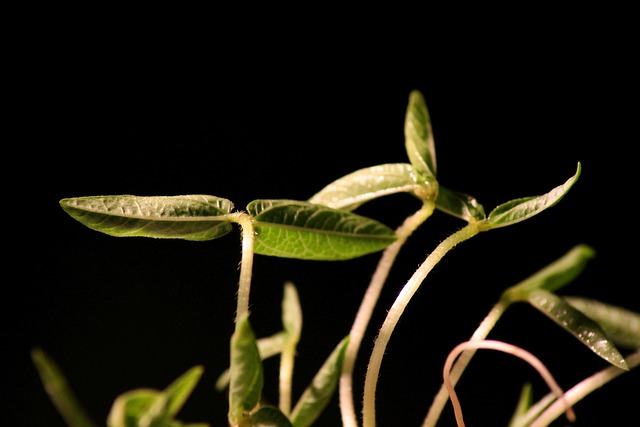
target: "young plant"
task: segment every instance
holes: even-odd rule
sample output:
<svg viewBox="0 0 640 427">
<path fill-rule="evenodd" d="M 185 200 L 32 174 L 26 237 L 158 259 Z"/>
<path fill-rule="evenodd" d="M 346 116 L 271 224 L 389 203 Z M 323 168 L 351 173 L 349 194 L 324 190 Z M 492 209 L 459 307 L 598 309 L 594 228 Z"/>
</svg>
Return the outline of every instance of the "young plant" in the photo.
<svg viewBox="0 0 640 427">
<path fill-rule="evenodd" d="M 213 240 L 232 232 L 234 223 L 241 228 L 242 249 L 236 306 L 235 330 L 230 338 L 230 367 L 219 375 L 217 390 L 228 390 L 228 426 L 313 426 L 338 389 L 342 423 L 345 427 L 376 426 L 376 389 L 383 357 L 391 336 L 412 297 L 436 265 L 454 247 L 483 232 L 524 222 L 558 203 L 576 183 L 581 173 L 581 163 L 570 179 L 541 195 L 523 197 L 503 203 L 486 214 L 483 205 L 470 195 L 444 187 L 437 181 L 435 146 L 429 113 L 420 91 L 411 92 L 404 127 L 407 163 L 390 163 L 360 169 L 334 181 L 304 201 L 285 199 L 256 199 L 239 212 L 229 199 L 208 195 L 193 195 L 144 197 L 129 195 L 73 197 L 60 200 L 60 206 L 73 218 L 91 229 L 116 237 L 142 237 L 199 241 Z M 427 411 L 423 427 L 435 426 L 449 397 L 452 401 L 459 426 L 464 424 L 461 407 L 453 388 L 479 348 L 505 351 L 530 363 L 545 378 L 553 392 L 539 402 L 532 402 L 530 386 L 526 382 L 509 426 L 547 425 L 564 413 L 572 420 L 572 406 L 590 392 L 640 364 L 640 313 L 585 298 L 559 296 L 555 293 L 579 275 L 595 251 L 586 245 L 578 245 L 565 256 L 516 285 L 506 290 L 470 339 L 455 347 L 444 365 L 443 384 Z M 249 307 L 254 255 L 325 261 L 347 260 L 378 252 L 382 254 L 349 332 L 335 346 L 302 394 L 293 402 L 292 387 L 296 349 L 302 330 L 302 310 L 294 283 L 285 283 L 282 305 L 282 329 L 267 337 L 256 337 Z M 543 364 L 534 355 L 511 344 L 485 339 L 506 309 L 518 301 L 532 305 L 612 365 L 563 393 Z M 426 248 L 427 256 L 396 297 L 378 331 L 367 366 L 360 418 L 357 414 L 353 386 L 353 375 L 358 353 L 382 289 L 405 241 L 437 211 L 450 215 L 467 223 L 432 249 Z M 184 424 L 174 418 L 202 375 L 202 366 L 195 366 L 163 390 L 137 389 L 117 396 L 105 425 L 109 427 L 139 426 L 198 427 L 210 424 Z M 54 361 L 39 347 L 31 353 L 50 398 L 70 427 L 98 426 L 83 409 Z M 420 208 L 395 229 L 376 220 L 353 212 L 368 201 L 399 193 L 409 193 L 420 201 Z M 272 405 L 262 401 L 264 379 L 263 360 L 279 355 L 279 404 Z M 632 350 L 624 357 L 618 347 Z"/>
</svg>

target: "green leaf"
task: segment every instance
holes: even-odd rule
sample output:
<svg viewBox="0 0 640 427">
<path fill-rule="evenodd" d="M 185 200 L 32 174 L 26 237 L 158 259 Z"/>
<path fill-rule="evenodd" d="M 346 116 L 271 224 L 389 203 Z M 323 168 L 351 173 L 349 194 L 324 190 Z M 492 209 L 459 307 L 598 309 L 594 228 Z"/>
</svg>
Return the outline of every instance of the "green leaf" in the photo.
<svg viewBox="0 0 640 427">
<path fill-rule="evenodd" d="M 436 171 L 436 164 L 435 147 L 431 124 L 430 116 L 423 96 L 419 91 L 415 90 L 410 93 L 409 102 L 407 109 L 404 128 L 405 138 L 405 146 L 410 162 L 420 175 L 427 179 L 435 181 Z"/>
<path fill-rule="evenodd" d="M 161 417 L 161 413 L 166 402 L 161 392 L 151 389 L 136 389 L 124 393 L 116 398 L 108 416 L 107 423 L 107 427 L 136 427 L 140 425 L 144 422 L 150 425 L 157 424 L 157 420 Z"/>
<path fill-rule="evenodd" d="M 623 357 L 610 339 L 600 326 L 595 322 L 576 309 L 560 297 L 546 290 L 538 289 L 529 293 L 529 303 L 573 335 L 596 354 L 612 364 L 622 369 L 628 370 L 627 364 Z"/>
<path fill-rule="evenodd" d="M 64 210 L 75 219 L 91 229 L 116 237 L 145 237 L 199 241 L 210 240 L 221 237 L 231 231 L 232 225 L 225 217 L 233 208 L 233 204 L 228 200 L 212 196 L 202 195 L 167 196 L 144 197 L 128 195 L 118 196 L 94 196 L 62 199 L 59 203 Z"/>
<path fill-rule="evenodd" d="M 236 328 L 231 339 L 231 356 L 229 402 L 229 421 L 231 425 L 239 424 L 258 404 L 261 396 L 263 384 L 263 373 L 261 360 L 254 333 L 248 321 L 248 313 L 244 313 L 237 321 Z"/>
<path fill-rule="evenodd" d="M 349 341 L 349 337 L 345 337 L 341 341 L 334 349 L 313 379 L 311 383 L 304 391 L 294 408 L 291 414 L 291 422 L 296 427 L 306 427 L 312 425 L 321 414 L 329 402 L 337 386 L 341 371 L 346 348 Z"/>
<path fill-rule="evenodd" d="M 167 414 L 171 417 L 175 416 L 182 407 L 187 399 L 191 394 L 194 388 L 197 384 L 203 374 L 204 368 L 198 365 L 189 370 L 177 379 L 164 390 L 164 394 L 167 400 L 166 409 Z"/>
<path fill-rule="evenodd" d="M 31 357 L 46 391 L 56 408 L 69 427 L 96 427 L 96 424 L 90 419 L 85 410 L 81 406 L 63 374 L 53 359 L 44 351 L 40 348 L 36 348 L 31 351 Z"/>
<path fill-rule="evenodd" d="M 509 424 L 508 427 L 512 427 L 519 426 L 522 418 L 525 416 L 532 403 L 532 387 L 531 383 L 525 383 L 522 388 L 518 402 Z"/>
<path fill-rule="evenodd" d="M 503 300 L 511 302 L 528 300 L 528 294 L 532 291 L 538 289 L 543 289 L 552 292 L 562 288 L 572 281 L 583 271 L 586 266 L 587 262 L 595 256 L 595 250 L 589 246 L 584 244 L 579 244 L 570 249 L 565 255 L 516 285 L 509 288 L 503 293 Z"/>
<path fill-rule="evenodd" d="M 422 181 L 415 169 L 409 164 L 396 163 L 374 166 L 358 170 L 334 181 L 325 187 L 308 200 L 312 203 L 324 205 L 332 208 L 352 211 L 361 205 L 371 200 L 384 196 L 401 193 L 409 193 L 421 198 L 433 196 L 437 190 L 437 183 L 429 181 Z"/>
<path fill-rule="evenodd" d="M 352 213 L 306 202 L 287 200 L 256 200 L 247 205 L 247 211 L 254 217 L 256 230 L 255 253 L 264 255 L 311 260 L 342 260 L 354 258 L 382 250 L 395 241 L 397 237 L 394 231 L 380 222 Z"/>
<path fill-rule="evenodd" d="M 284 289 L 284 294 L 282 304 L 282 321 L 284 329 L 287 335 L 287 342 L 294 345 L 298 342 L 301 334 L 302 322 L 302 312 L 297 291 L 292 282 L 286 282 Z"/>
<path fill-rule="evenodd" d="M 436 208 L 439 210 L 468 222 L 482 220 L 486 218 L 484 208 L 476 199 L 469 195 L 439 186 L 437 199 L 436 200 Z"/>
<path fill-rule="evenodd" d="M 574 176 L 569 179 L 563 184 L 555 188 L 545 195 L 521 198 L 510 201 L 499 206 L 490 212 L 487 223 L 490 228 L 497 228 L 506 226 L 523 221 L 553 206 L 558 203 L 576 182 L 581 172 L 581 164 L 578 163 L 577 171 Z"/>
<path fill-rule="evenodd" d="M 573 296 L 565 296 L 564 299 L 571 305 L 599 324 L 611 339 L 619 346 L 631 349 L 636 349 L 640 348 L 640 313 L 629 310 L 625 308 L 610 304 L 605 303 L 592 299 Z"/>
<path fill-rule="evenodd" d="M 258 411 L 251 415 L 251 427 L 293 427 L 293 426 L 286 416 L 276 407 L 266 405 L 261 407 Z"/>
</svg>

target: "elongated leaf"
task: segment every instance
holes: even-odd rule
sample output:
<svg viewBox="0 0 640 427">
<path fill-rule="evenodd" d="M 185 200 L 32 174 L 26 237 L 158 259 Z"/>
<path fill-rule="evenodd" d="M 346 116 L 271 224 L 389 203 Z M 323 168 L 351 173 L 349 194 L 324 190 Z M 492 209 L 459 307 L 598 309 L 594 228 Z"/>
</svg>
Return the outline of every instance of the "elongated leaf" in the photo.
<svg viewBox="0 0 640 427">
<path fill-rule="evenodd" d="M 405 146 L 410 162 L 420 175 L 427 179 L 435 181 L 436 171 L 436 164 L 435 147 L 431 124 L 430 116 L 423 96 L 419 91 L 415 90 L 410 93 L 409 102 L 406 113 L 404 130 L 405 136 Z"/>
<path fill-rule="evenodd" d="M 334 349 L 313 379 L 311 383 L 304 391 L 294 408 L 290 417 L 292 424 L 296 427 L 306 427 L 312 425 L 321 414 L 329 402 L 337 386 L 338 381 L 342 368 L 343 360 L 347 345 L 349 341 L 349 337 L 345 337 L 341 341 Z"/>
<path fill-rule="evenodd" d="M 266 405 L 261 407 L 258 411 L 251 415 L 251 427 L 293 427 L 293 426 L 286 416 L 277 408 L 269 405 Z"/>
<path fill-rule="evenodd" d="M 56 408 L 69 427 L 96 427 L 97 425 L 90 418 L 71 389 L 65 377 L 55 362 L 45 351 L 40 348 L 36 348 L 31 351 L 31 357 L 46 391 Z"/>
<path fill-rule="evenodd" d="M 167 414 L 171 417 L 174 417 L 182 407 L 187 399 L 190 395 L 202 376 L 204 369 L 203 367 L 198 365 L 192 368 L 182 375 L 172 383 L 164 390 L 164 394 L 167 400 L 166 409 Z"/>
<path fill-rule="evenodd" d="M 532 402 L 532 384 L 527 382 L 523 385 L 516 408 L 509 423 L 508 427 L 518 427 L 522 425 L 521 421 L 531 406 Z"/>
<path fill-rule="evenodd" d="M 374 166 L 358 170 L 334 181 L 325 187 L 308 200 L 309 202 L 324 205 L 332 208 L 352 211 L 364 203 L 377 198 L 389 195 L 401 193 L 420 194 L 422 198 L 430 196 L 435 193 L 437 186 L 436 182 L 421 181 L 416 170 L 409 164 L 399 163 Z"/>
<path fill-rule="evenodd" d="M 302 321 L 302 312 L 297 291 L 292 282 L 286 282 L 284 289 L 284 294 L 282 304 L 282 321 L 284 329 L 287 335 L 287 342 L 297 343 L 301 335 Z"/>
<path fill-rule="evenodd" d="M 622 369 L 629 370 L 626 362 L 612 341 L 598 324 L 589 318 L 558 296 L 550 292 L 539 289 L 529 293 L 529 303 L 573 335 L 595 353 L 610 363 Z"/>
<path fill-rule="evenodd" d="M 563 184 L 555 188 L 545 195 L 521 198 L 510 201 L 499 206 L 489 213 L 488 224 L 491 228 L 497 228 L 506 226 L 523 221 L 533 216 L 558 203 L 576 182 L 581 172 L 581 165 L 579 162 L 577 170 L 574 176 L 569 179 Z"/>
<path fill-rule="evenodd" d="M 263 384 L 263 370 L 255 336 L 248 320 L 248 313 L 237 319 L 236 328 L 231 339 L 231 356 L 229 402 L 229 421 L 231 425 L 239 424 L 257 405 L 261 396 Z"/>
<path fill-rule="evenodd" d="M 436 208 L 446 213 L 469 222 L 481 220 L 485 219 L 486 215 L 483 207 L 476 199 L 469 195 L 439 186 L 438 191 L 438 195 L 436 201 Z"/>
<path fill-rule="evenodd" d="M 629 310 L 625 308 L 588 298 L 572 296 L 565 296 L 564 299 L 571 305 L 598 323 L 612 340 L 619 346 L 631 349 L 636 349 L 640 348 L 640 313 Z"/>
<path fill-rule="evenodd" d="M 212 196 L 202 195 L 164 196 L 145 197 L 128 195 L 118 196 L 94 196 L 62 199 L 59 203 L 64 210 L 75 219 L 91 229 L 116 237 L 144 237 L 200 241 L 216 239 L 231 231 L 232 225 L 225 217 L 233 208 L 233 204 L 228 200 Z"/>
<path fill-rule="evenodd" d="M 516 285 L 512 286 L 503 293 L 503 299 L 511 302 L 528 300 L 528 294 L 535 289 L 543 289 L 552 292 L 560 289 L 571 282 L 583 271 L 586 266 L 587 262 L 595 256 L 595 250 L 589 246 L 584 244 L 579 244 L 570 249 L 565 255 Z"/>
<path fill-rule="evenodd" d="M 247 212 L 255 218 L 256 237 L 254 251 L 258 254 L 290 258 L 314 260 L 343 260 L 357 257 L 382 250 L 398 238 L 393 230 L 377 221 L 352 213 L 306 202 L 287 200 L 255 200 L 247 206 Z"/>
</svg>

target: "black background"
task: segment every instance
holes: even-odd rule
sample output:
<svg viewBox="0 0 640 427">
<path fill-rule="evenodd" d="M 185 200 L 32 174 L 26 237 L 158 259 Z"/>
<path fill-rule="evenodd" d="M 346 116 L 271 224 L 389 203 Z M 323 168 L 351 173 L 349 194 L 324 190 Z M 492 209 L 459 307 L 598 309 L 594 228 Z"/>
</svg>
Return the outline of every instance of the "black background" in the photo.
<svg viewBox="0 0 640 427">
<path fill-rule="evenodd" d="M 329 182 L 357 169 L 384 163 L 406 162 L 403 132 L 404 116 L 410 90 L 418 89 L 425 95 L 435 134 L 439 181 L 445 186 L 474 195 L 487 210 L 514 198 L 542 194 L 568 179 L 582 162 L 582 177 L 561 203 L 526 222 L 480 235 L 456 248 L 438 264 L 405 311 L 387 349 L 378 386 L 378 424 L 419 426 L 439 385 L 445 356 L 458 342 L 468 339 L 503 291 L 583 242 L 594 247 L 598 254 L 581 277 L 560 292 L 588 296 L 640 311 L 636 278 L 634 148 L 630 56 L 625 47 L 628 35 L 614 24 L 604 32 L 595 16 L 584 19 L 546 15 L 527 23 L 516 15 L 498 25 L 460 22 L 434 30 L 435 16 L 412 16 L 395 24 L 329 19 L 312 25 L 311 15 L 286 26 L 264 19 L 215 13 L 191 18 L 139 16 L 114 19 L 98 14 L 79 19 L 44 20 L 22 33 L 27 44 L 17 48 L 10 88 L 17 95 L 8 119 L 18 130 L 6 141 L 16 150 L 5 155 L 9 218 L 4 222 L 12 239 L 2 309 L 8 337 L 3 392 L 5 425 L 63 426 L 29 359 L 29 349 L 39 345 L 57 361 L 88 413 L 103 426 L 115 396 L 137 387 L 163 388 L 192 366 L 203 365 L 206 373 L 178 417 L 184 421 L 226 425 L 226 396 L 214 391 L 214 381 L 228 365 L 228 341 L 232 332 L 240 250 L 239 231 L 209 242 L 114 238 L 86 229 L 63 212 L 57 202 L 64 197 L 115 194 L 156 195 L 209 194 L 230 199 L 239 211 L 255 198 L 307 199 Z M 278 331 L 283 283 L 290 280 L 297 286 L 305 319 L 296 364 L 294 391 L 298 395 L 330 351 L 347 333 L 379 256 L 375 254 L 349 261 L 323 263 L 256 256 L 251 294 L 252 321 L 258 337 Z M 548 390 L 528 364 L 502 353 L 479 352 L 458 387 L 466 419 L 470 425 L 506 425 L 523 381 L 532 380 L 538 398 Z M 489 337 L 520 345 L 542 359 L 565 389 L 607 364 L 533 308 L 512 306 Z M 464 224 L 437 211 L 400 253 L 365 337 L 354 381 L 359 394 L 375 333 L 402 285 L 437 243 Z M 626 425 L 636 409 L 639 375 L 634 370 L 578 403 L 576 426 Z M 366 205 L 361 212 L 395 227 L 419 206 L 407 195 L 396 195 Z M 266 361 L 266 397 L 277 400 L 277 360 Z M 337 398 L 318 422 L 323 427 L 340 425 Z M 448 406 L 441 425 L 455 424 Z"/>
</svg>

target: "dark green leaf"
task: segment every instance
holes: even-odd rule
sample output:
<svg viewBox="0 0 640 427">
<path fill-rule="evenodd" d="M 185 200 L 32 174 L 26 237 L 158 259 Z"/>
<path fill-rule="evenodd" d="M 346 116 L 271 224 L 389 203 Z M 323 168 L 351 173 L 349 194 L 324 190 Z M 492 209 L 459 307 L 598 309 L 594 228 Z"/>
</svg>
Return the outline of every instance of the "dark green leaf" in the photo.
<svg viewBox="0 0 640 427">
<path fill-rule="evenodd" d="M 614 305 L 605 303 L 592 299 L 573 296 L 565 296 L 564 298 L 567 302 L 590 318 L 598 323 L 612 340 L 619 346 L 631 349 L 636 349 L 640 348 L 640 313 L 636 312 Z"/>
<path fill-rule="evenodd" d="M 427 179 L 435 181 L 436 171 L 436 164 L 435 147 L 430 118 L 430 116 L 423 96 L 419 91 L 415 90 L 410 93 L 409 102 L 406 113 L 404 130 L 405 136 L 405 146 L 410 162 L 420 175 Z"/>
<path fill-rule="evenodd" d="M 237 319 L 236 328 L 231 339 L 230 387 L 229 394 L 229 422 L 233 425 L 237 424 L 258 405 L 261 396 L 263 384 L 263 373 L 261 360 L 254 333 L 248 321 L 248 313 Z"/>
<path fill-rule="evenodd" d="M 341 260 L 354 258 L 382 250 L 395 241 L 397 237 L 393 230 L 377 221 L 352 213 L 306 202 L 287 200 L 255 200 L 247 206 L 247 212 L 255 218 L 256 237 L 254 250 L 257 254 L 290 258 L 317 260 Z"/>
<path fill-rule="evenodd" d="M 581 172 L 581 164 L 578 163 L 577 173 L 563 184 L 555 188 L 545 195 L 521 198 L 510 201 L 495 208 L 489 215 L 487 224 L 492 228 L 497 228 L 506 226 L 523 221 L 553 206 L 558 203 L 576 182 Z"/>
<path fill-rule="evenodd" d="M 338 179 L 325 187 L 308 200 L 312 203 L 324 205 L 332 208 L 352 211 L 364 203 L 377 198 L 398 193 L 410 193 L 422 199 L 429 197 L 437 190 L 437 183 L 421 180 L 413 167 L 409 164 L 396 163 L 394 164 L 385 164 L 361 169 Z"/>
<path fill-rule="evenodd" d="M 293 427 L 293 426 L 286 416 L 277 408 L 272 406 L 263 406 L 251 416 L 251 427 Z"/>
<path fill-rule="evenodd" d="M 90 419 L 85 410 L 81 406 L 63 374 L 54 361 L 41 348 L 36 348 L 31 351 L 32 360 L 37 370 L 43 385 L 47 393 L 58 411 L 69 427 L 96 427 L 96 424 Z"/>
<path fill-rule="evenodd" d="M 199 241 L 215 239 L 231 232 L 232 226 L 225 216 L 233 209 L 233 204 L 228 200 L 212 196 L 202 195 L 167 196 L 144 197 L 128 195 L 118 196 L 94 196 L 62 199 L 59 203 L 64 210 L 75 219 L 91 229 L 116 237 L 141 237 L 181 239 Z"/>
<path fill-rule="evenodd" d="M 598 324 L 573 307 L 560 297 L 550 292 L 540 289 L 529 292 L 529 303 L 573 335 L 595 353 L 610 363 L 622 369 L 628 370 L 628 365 L 612 341 Z"/>
<path fill-rule="evenodd" d="M 484 208 L 476 199 L 469 195 L 439 186 L 437 199 L 436 200 L 436 208 L 444 212 L 469 222 L 482 220 L 486 218 Z"/>
<path fill-rule="evenodd" d="M 345 337 L 334 349 L 315 376 L 311 383 L 305 390 L 295 406 L 291 414 L 291 418 L 292 424 L 296 427 L 306 427 L 312 425 L 321 414 L 329 402 L 336 388 L 341 373 L 344 355 L 347 345 L 349 341 L 349 337 Z"/>
</svg>

